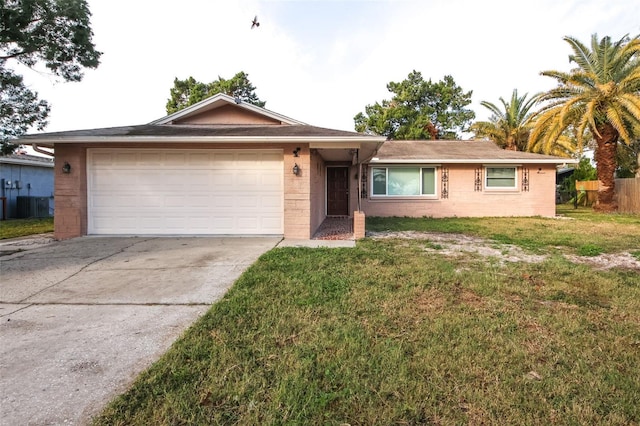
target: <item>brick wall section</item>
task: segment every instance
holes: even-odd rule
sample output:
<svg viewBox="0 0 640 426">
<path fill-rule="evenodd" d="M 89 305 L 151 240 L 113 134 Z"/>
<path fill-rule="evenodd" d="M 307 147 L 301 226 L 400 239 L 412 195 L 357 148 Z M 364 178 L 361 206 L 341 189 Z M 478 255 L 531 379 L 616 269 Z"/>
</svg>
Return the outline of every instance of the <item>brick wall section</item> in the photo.
<svg viewBox="0 0 640 426">
<path fill-rule="evenodd" d="M 357 240 L 361 239 L 365 237 L 365 216 L 364 212 L 360 211 L 353 211 L 353 224 L 354 238 Z"/>
<path fill-rule="evenodd" d="M 294 239 L 309 239 L 314 231 L 311 224 L 310 181 L 311 174 L 309 149 L 307 144 L 300 143 L 284 144 L 204 144 L 200 143 L 182 144 L 145 143 L 141 144 L 107 143 L 103 144 L 60 144 L 56 146 L 55 193 L 56 210 L 54 220 L 54 236 L 59 239 L 67 239 L 87 234 L 87 172 L 86 168 L 87 148 L 124 148 L 173 149 L 279 149 L 283 149 L 284 203 L 284 237 Z M 71 174 L 63 174 L 61 168 L 66 160 L 72 167 Z M 302 171 L 298 176 L 294 175 L 292 169 L 296 162 Z M 301 147 L 300 156 L 295 159 L 292 151 L 297 147 Z"/>
<path fill-rule="evenodd" d="M 555 183 L 556 169 L 554 164 L 533 164 L 523 166 L 529 169 L 529 191 L 522 191 L 522 167 L 518 167 L 518 182 L 516 190 L 510 191 L 485 190 L 475 192 L 475 169 L 481 165 L 466 164 L 448 165 L 449 170 L 449 197 L 445 199 L 440 196 L 436 199 L 374 199 L 370 198 L 363 200 L 363 209 L 367 216 L 447 217 L 538 216 L 555 217 Z M 440 195 L 442 188 L 440 168 L 438 168 L 436 184 Z"/>
<path fill-rule="evenodd" d="M 87 198 L 86 149 L 81 146 L 62 145 L 56 148 L 56 162 L 54 180 L 55 213 L 54 218 L 54 237 L 61 240 L 86 235 L 87 231 Z M 67 161 L 71 167 L 71 172 L 67 174 L 62 172 L 62 167 Z"/>
<path fill-rule="evenodd" d="M 311 167 L 310 152 L 307 144 L 295 144 L 287 147 L 284 152 L 284 237 L 288 239 L 310 239 L 313 231 L 311 224 L 311 199 L 310 190 L 311 180 L 313 173 Z M 295 164 L 298 164 L 300 171 L 298 175 L 293 174 L 292 170 Z M 293 150 L 300 146 L 301 149 L 297 157 L 293 157 Z"/>
</svg>

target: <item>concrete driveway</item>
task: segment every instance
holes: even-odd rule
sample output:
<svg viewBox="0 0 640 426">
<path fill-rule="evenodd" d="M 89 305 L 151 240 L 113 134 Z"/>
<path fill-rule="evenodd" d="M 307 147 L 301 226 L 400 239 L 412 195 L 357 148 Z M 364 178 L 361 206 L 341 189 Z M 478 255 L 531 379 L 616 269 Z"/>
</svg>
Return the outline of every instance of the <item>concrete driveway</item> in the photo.
<svg viewBox="0 0 640 426">
<path fill-rule="evenodd" d="M 17 252 L 11 253 L 12 246 L 3 244 L 0 260 L 0 424 L 85 424 L 114 396 L 124 391 L 137 375 L 159 357 L 185 329 L 207 310 L 212 303 L 221 298 L 241 273 L 263 253 L 274 247 L 281 239 L 276 238 L 143 238 L 85 237 L 66 241 L 14 246 Z"/>
</svg>

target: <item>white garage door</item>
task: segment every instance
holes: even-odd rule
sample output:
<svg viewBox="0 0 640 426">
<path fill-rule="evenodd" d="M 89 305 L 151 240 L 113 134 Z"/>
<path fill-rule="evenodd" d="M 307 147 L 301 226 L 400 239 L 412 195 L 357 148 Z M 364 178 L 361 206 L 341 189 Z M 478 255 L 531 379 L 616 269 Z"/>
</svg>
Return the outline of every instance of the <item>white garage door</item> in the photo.
<svg viewBox="0 0 640 426">
<path fill-rule="evenodd" d="M 88 234 L 160 235 L 283 234 L 283 156 L 280 150 L 161 150 L 153 149 L 133 150 L 89 149 L 87 161 L 88 185 Z"/>
</svg>

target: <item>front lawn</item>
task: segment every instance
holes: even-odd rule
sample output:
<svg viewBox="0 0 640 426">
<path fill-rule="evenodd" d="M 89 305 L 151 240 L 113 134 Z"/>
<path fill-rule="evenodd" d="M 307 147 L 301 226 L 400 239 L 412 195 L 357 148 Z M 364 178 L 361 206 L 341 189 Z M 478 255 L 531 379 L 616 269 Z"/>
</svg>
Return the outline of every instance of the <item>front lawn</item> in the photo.
<svg viewBox="0 0 640 426">
<path fill-rule="evenodd" d="M 36 234 L 48 233 L 54 231 L 53 217 L 49 218 L 31 219 L 13 219 L 0 221 L 0 239 L 4 239 L 20 237 Z"/>
<path fill-rule="evenodd" d="M 243 274 L 223 300 L 213 306 L 161 359 L 139 377 L 130 390 L 112 402 L 94 423 L 99 424 L 363 424 L 638 424 L 640 418 L 640 276 L 637 270 L 618 269 L 602 270 L 568 261 L 562 254 L 590 243 L 605 252 L 639 250 L 640 217 L 617 220 L 567 219 L 474 219 L 368 220 L 372 230 L 424 228 L 494 238 L 493 245 L 515 244 L 530 252 L 547 256 L 539 263 L 513 263 L 472 253 L 452 257 L 439 252 L 438 245 L 424 239 L 364 239 L 353 249 L 277 248 L 265 254 Z"/>
</svg>

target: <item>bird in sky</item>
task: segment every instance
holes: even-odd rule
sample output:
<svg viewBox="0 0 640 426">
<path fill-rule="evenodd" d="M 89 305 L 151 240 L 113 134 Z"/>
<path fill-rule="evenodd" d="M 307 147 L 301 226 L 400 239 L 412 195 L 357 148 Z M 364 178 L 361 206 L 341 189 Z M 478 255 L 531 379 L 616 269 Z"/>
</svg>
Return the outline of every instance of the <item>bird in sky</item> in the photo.
<svg viewBox="0 0 640 426">
<path fill-rule="evenodd" d="M 256 15 L 253 20 L 252 23 L 251 29 L 253 29 L 255 27 L 259 27 L 260 25 L 260 24 L 257 19 L 257 15 Z"/>
</svg>

